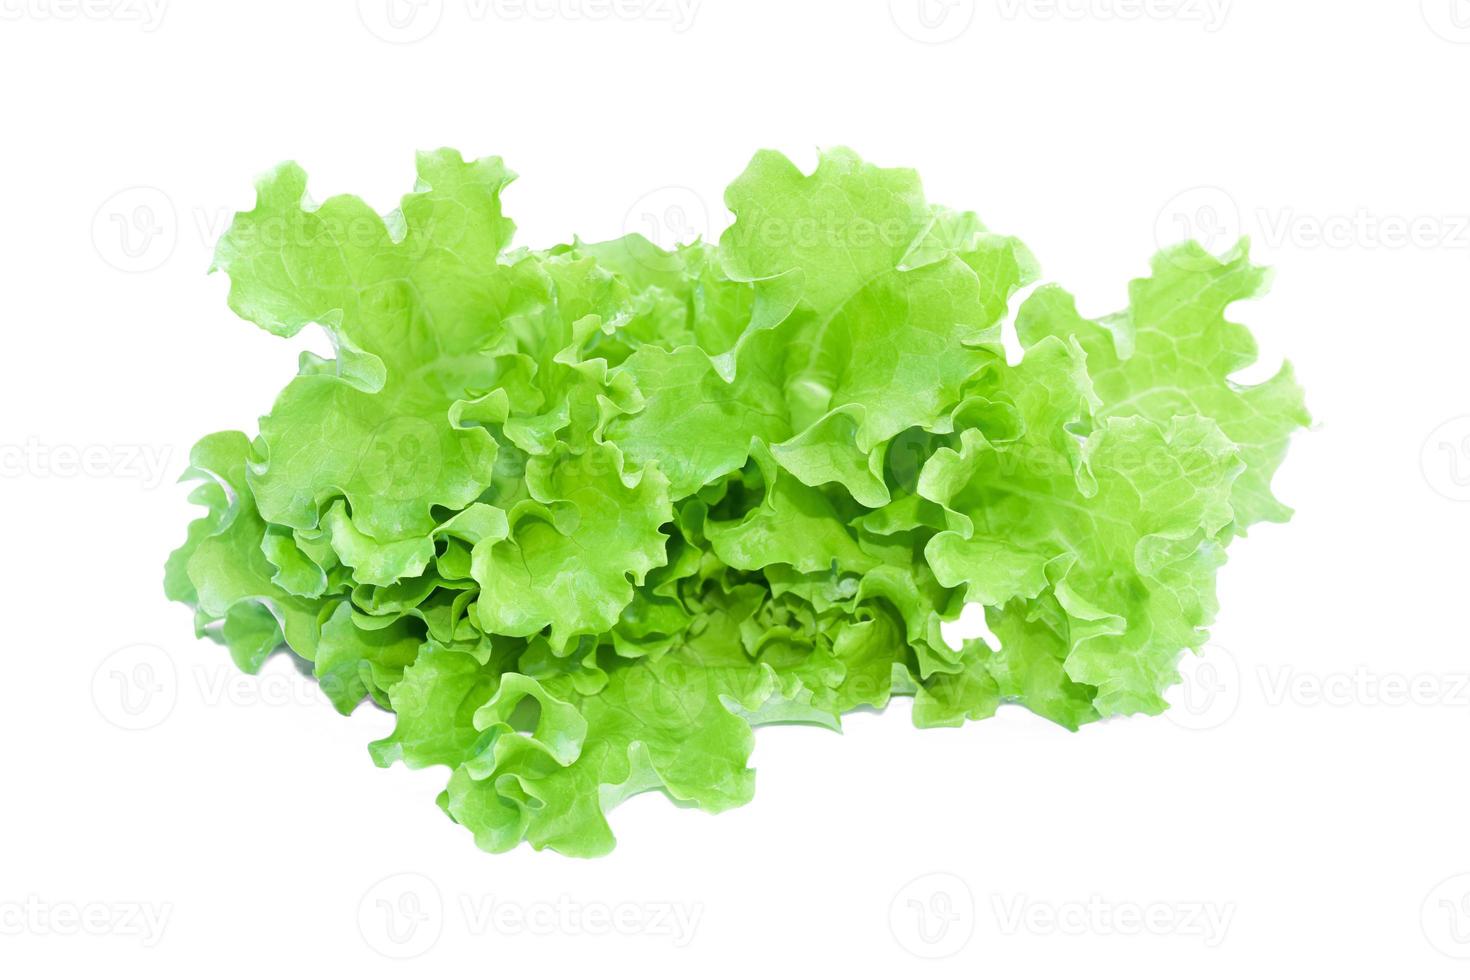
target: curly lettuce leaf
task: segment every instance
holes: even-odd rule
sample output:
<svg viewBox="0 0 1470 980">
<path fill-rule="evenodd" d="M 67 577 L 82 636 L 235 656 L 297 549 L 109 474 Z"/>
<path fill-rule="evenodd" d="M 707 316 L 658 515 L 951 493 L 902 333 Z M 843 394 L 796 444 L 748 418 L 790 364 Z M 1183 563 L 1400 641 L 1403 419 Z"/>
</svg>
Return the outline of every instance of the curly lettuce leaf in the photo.
<svg viewBox="0 0 1470 980">
<path fill-rule="evenodd" d="M 844 715 L 908 697 L 916 726 L 959 726 L 1016 704 L 1072 730 L 1110 715 L 1161 712 L 1181 654 L 1199 650 L 1216 612 L 1215 581 L 1229 545 L 1254 522 L 1288 517 L 1269 487 L 1293 431 L 1308 421 L 1289 367 L 1259 386 L 1231 380 L 1256 354 L 1249 331 L 1225 318 L 1229 304 L 1261 293 L 1267 278 L 1240 246 L 1218 259 L 1189 244 L 1161 253 L 1120 314 L 1088 320 L 1059 286 L 1040 286 L 1015 314 L 1021 357 L 1008 364 L 999 339 L 1016 292 L 1039 276 L 1030 251 L 968 213 L 929 203 L 913 170 L 879 168 L 837 148 L 806 174 L 778 153 L 759 152 L 725 194 L 735 221 L 718 241 L 663 250 L 641 237 L 515 249 L 500 197 L 513 177 L 498 158 L 467 162 L 449 149 L 419 155 L 417 187 L 387 216 L 346 195 L 312 203 L 301 168 L 287 164 L 260 181 L 255 208 L 236 217 L 216 251 L 236 313 L 285 338 L 316 322 L 329 334 L 333 357 L 305 354 L 252 437 L 237 431 L 205 436 L 191 454 L 192 501 L 205 508 L 165 566 L 165 591 L 248 672 L 284 646 L 304 659 L 338 711 L 369 702 L 395 715 L 392 732 L 368 747 L 376 764 L 445 768 L 440 807 L 489 852 L 527 844 L 581 857 L 614 847 L 610 811 L 633 794 L 652 791 L 713 812 L 747 803 L 754 792 L 753 728 L 777 723 L 841 728 Z M 968 606 L 981 606 L 995 638 L 947 645 L 942 630 Z"/>
</svg>

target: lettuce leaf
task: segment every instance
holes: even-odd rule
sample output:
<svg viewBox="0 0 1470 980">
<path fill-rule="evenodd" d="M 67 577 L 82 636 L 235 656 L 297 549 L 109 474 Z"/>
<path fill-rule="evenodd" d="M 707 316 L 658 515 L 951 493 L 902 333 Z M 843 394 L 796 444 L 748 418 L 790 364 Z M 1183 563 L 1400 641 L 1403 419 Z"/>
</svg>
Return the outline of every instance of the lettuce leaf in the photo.
<svg viewBox="0 0 1470 980">
<path fill-rule="evenodd" d="M 312 203 L 301 169 L 288 163 L 260 180 L 256 207 L 236 217 L 216 251 L 237 314 L 282 337 L 318 323 L 334 345 L 331 359 L 306 354 L 253 436 L 229 431 L 204 437 L 191 455 L 192 500 L 206 509 L 166 565 L 165 590 L 249 672 L 282 647 L 306 661 L 340 712 L 370 701 L 396 715 L 393 733 L 369 746 L 377 765 L 445 766 L 450 776 L 439 806 L 491 852 L 528 844 L 589 857 L 613 848 L 608 812 L 629 795 L 652 790 L 714 812 L 751 799 L 753 726 L 798 722 L 840 729 L 843 714 L 908 696 L 917 726 L 955 726 L 1015 703 L 1071 729 L 1110 715 L 1161 712 L 1181 654 L 1200 649 L 1216 611 L 1215 578 L 1231 541 L 1254 523 L 1290 516 L 1269 488 L 1293 431 L 1309 421 L 1289 367 L 1255 387 L 1230 380 L 1256 356 L 1248 330 L 1224 318 L 1229 304 L 1261 294 L 1268 280 L 1242 244 L 1217 259 L 1191 243 L 1161 253 L 1121 313 L 1088 320 L 1057 285 L 1037 287 L 1015 313 L 1021 349 L 1008 361 L 1000 336 L 1015 294 L 1039 276 L 1029 250 L 966 213 L 929 204 L 913 170 L 878 168 L 839 148 L 806 175 L 780 154 L 761 151 L 725 194 L 735 221 L 718 241 L 662 250 L 640 237 L 516 249 L 500 197 L 513 178 L 498 157 L 468 162 L 449 149 L 419 155 L 417 188 L 384 217 L 350 195 Z M 999 645 L 975 638 L 953 650 L 941 632 L 969 604 L 981 605 Z"/>
</svg>

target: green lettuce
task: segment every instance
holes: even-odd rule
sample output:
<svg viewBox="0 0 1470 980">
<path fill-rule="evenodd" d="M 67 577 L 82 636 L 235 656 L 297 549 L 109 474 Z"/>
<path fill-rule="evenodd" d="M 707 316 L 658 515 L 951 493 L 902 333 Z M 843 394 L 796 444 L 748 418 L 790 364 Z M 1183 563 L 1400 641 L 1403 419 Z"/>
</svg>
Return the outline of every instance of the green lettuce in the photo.
<svg viewBox="0 0 1470 980">
<path fill-rule="evenodd" d="M 513 176 L 497 157 L 471 162 L 446 149 L 419 155 L 417 188 L 385 217 L 350 195 L 310 202 L 304 172 L 289 163 L 261 180 L 254 210 L 237 215 L 216 250 L 237 314 L 282 337 L 315 323 L 330 335 L 335 357 L 305 355 L 255 434 L 210 434 L 191 453 L 192 500 L 206 508 L 166 566 L 166 590 L 251 673 L 282 646 L 306 661 L 342 713 L 369 699 L 396 717 L 393 733 L 369 747 L 376 763 L 450 769 L 440 807 L 489 851 L 529 844 L 587 857 L 614 846 L 606 814 L 624 798 L 650 789 L 715 812 L 751 799 L 753 726 L 780 722 L 840 727 L 844 713 L 910 697 L 916 725 L 954 726 L 1016 703 L 1071 729 L 1109 715 L 1163 712 L 1180 656 L 1203 645 L 1227 544 L 1251 524 L 1290 516 L 1269 488 L 1292 432 L 1309 421 L 1288 366 L 1259 386 L 1230 380 L 1256 356 L 1250 334 L 1224 312 L 1267 285 L 1243 243 L 1218 259 L 1189 243 L 1162 252 L 1122 313 L 1092 320 L 1057 286 L 1036 287 L 1014 314 L 1021 349 L 1007 357 L 1000 326 L 1038 266 L 1020 241 L 988 231 L 975 215 L 928 204 L 913 170 L 875 168 L 847 150 L 828 151 L 809 175 L 775 152 L 759 152 L 725 194 L 734 222 L 718 241 L 663 250 L 642 238 L 517 249 L 500 198 Z M 995 638 L 949 646 L 940 630 L 969 604 L 980 604 Z"/>
</svg>

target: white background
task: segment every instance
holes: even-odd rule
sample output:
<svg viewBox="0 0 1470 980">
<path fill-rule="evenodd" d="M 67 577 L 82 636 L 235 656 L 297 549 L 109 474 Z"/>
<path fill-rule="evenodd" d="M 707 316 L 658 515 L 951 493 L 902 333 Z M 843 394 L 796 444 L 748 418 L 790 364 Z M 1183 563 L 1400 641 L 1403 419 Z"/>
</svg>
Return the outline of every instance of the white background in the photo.
<svg viewBox="0 0 1470 980">
<path fill-rule="evenodd" d="M 1465 546 L 1470 527 L 1470 201 L 1466 179 L 1470 4 L 1458 0 L 1088 0 L 925 0 L 843 2 L 636 0 L 601 18 L 595 0 L 405 2 L 395 29 L 385 3 L 0 0 L 3 478 L 0 505 L 6 644 L 0 710 L 5 749 L 0 836 L 0 972 L 8 976 L 641 976 L 745 977 L 833 969 L 861 975 L 1235 977 L 1252 973 L 1462 976 L 1470 950 L 1470 876 L 1464 760 L 1470 725 Z M 652 230 L 660 238 L 724 227 L 721 191 L 757 147 L 777 147 L 808 168 L 818 147 L 840 143 L 881 164 L 918 167 L 933 200 L 979 211 L 992 228 L 1021 236 L 1090 314 L 1115 310 L 1157 246 L 1192 230 L 1218 251 L 1243 231 L 1278 275 L 1271 295 L 1233 310 L 1261 339 L 1260 379 L 1291 357 L 1319 424 L 1297 438 L 1276 490 L 1299 514 L 1233 545 L 1214 642 L 1170 716 L 1099 724 L 1072 735 L 1015 708 L 960 730 L 915 732 L 904 705 L 850 719 L 845 736 L 794 727 L 759 732 L 755 802 L 715 817 L 644 795 L 614 812 L 617 851 L 590 863 L 528 850 L 487 856 L 433 806 L 444 771 L 376 770 L 364 749 L 392 720 L 369 707 L 343 720 L 279 657 L 257 679 L 242 678 L 160 593 L 161 565 L 192 513 L 174 479 L 198 435 L 252 425 L 293 371 L 300 343 L 275 339 L 228 313 L 223 276 L 205 276 L 213 239 L 253 198 L 252 177 L 288 157 L 308 168 L 315 196 L 354 191 L 385 211 L 411 186 L 413 150 L 452 144 L 468 155 L 500 154 L 522 175 L 506 199 L 524 244 Z"/>
</svg>

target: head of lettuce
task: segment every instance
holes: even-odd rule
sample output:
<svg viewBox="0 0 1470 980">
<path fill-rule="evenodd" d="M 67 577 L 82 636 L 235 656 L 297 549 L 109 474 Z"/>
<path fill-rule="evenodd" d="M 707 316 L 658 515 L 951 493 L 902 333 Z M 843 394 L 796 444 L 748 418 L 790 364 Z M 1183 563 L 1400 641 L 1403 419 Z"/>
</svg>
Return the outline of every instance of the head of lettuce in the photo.
<svg viewBox="0 0 1470 980">
<path fill-rule="evenodd" d="M 1013 702 L 1071 729 L 1107 715 L 1162 712 L 1181 654 L 1202 647 L 1227 546 L 1253 522 L 1287 519 L 1269 483 L 1306 411 L 1289 368 L 1251 388 L 1228 379 L 1255 358 L 1251 335 L 1223 314 L 1268 283 L 1241 246 L 1217 259 L 1190 243 L 1161 252 L 1121 313 L 1089 320 L 1060 287 L 1037 287 L 1013 314 L 1020 349 L 1006 353 L 999 338 L 1015 292 L 1037 278 L 1036 262 L 1018 240 L 988 231 L 974 214 L 927 204 L 914 171 L 873 167 L 845 149 L 827 152 L 809 175 L 775 152 L 759 152 L 724 195 L 735 220 L 718 241 L 663 250 L 640 238 L 517 249 L 500 198 L 512 175 L 497 157 L 468 162 L 446 149 L 419 155 L 417 188 L 387 217 L 348 195 L 311 203 L 303 171 L 288 163 L 261 180 L 255 209 L 237 215 L 216 251 L 237 314 L 284 338 L 316 323 L 332 338 L 333 359 L 306 354 L 254 434 L 209 434 L 192 451 L 193 500 L 205 508 L 167 564 L 166 588 L 247 672 L 283 646 L 305 660 L 341 712 L 369 699 L 397 715 L 393 734 L 369 747 L 377 763 L 448 767 L 441 808 L 492 852 L 528 843 L 586 857 L 614 846 L 606 813 L 627 796 L 652 789 L 712 811 L 746 803 L 753 793 L 752 725 L 796 722 L 838 727 L 843 713 L 905 697 L 919 726 L 957 725 Z M 995 639 L 947 646 L 940 625 L 979 603 Z"/>
</svg>

